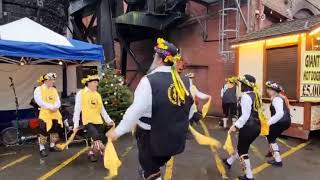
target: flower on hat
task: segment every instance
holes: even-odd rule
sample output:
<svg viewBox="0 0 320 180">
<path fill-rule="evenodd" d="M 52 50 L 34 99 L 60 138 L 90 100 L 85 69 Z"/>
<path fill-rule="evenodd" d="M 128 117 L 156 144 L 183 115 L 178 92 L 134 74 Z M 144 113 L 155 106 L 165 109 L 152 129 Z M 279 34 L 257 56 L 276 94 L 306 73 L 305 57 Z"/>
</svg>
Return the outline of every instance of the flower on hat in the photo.
<svg viewBox="0 0 320 180">
<path fill-rule="evenodd" d="M 82 79 L 81 82 L 83 84 L 85 84 L 92 81 L 100 81 L 100 79 L 98 75 L 88 75 L 87 77 Z"/>
</svg>

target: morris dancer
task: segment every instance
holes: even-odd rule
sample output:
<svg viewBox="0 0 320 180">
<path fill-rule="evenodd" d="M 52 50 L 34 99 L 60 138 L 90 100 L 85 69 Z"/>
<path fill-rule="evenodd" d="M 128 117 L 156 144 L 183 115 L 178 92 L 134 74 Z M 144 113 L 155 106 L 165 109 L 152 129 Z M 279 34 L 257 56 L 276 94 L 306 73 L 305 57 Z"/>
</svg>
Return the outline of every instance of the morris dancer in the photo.
<svg viewBox="0 0 320 180">
<path fill-rule="evenodd" d="M 191 89 L 191 94 L 194 100 L 194 104 L 192 105 L 189 119 L 190 119 L 190 122 L 191 126 L 194 122 L 198 122 L 201 118 L 202 115 L 201 114 L 198 110 L 199 101 L 201 100 L 206 101 L 210 100 L 211 96 L 201 92 L 198 89 L 194 84 L 193 81 L 194 77 L 194 73 L 189 73 L 184 76 L 188 77 L 190 79 Z M 179 72 L 180 76 L 185 68 L 185 62 L 183 58 L 181 60 L 176 63 L 176 67 L 178 74 Z"/>
<path fill-rule="evenodd" d="M 237 80 L 233 77 L 231 77 L 226 79 L 226 83 L 222 89 L 221 88 L 221 92 L 222 104 L 223 112 L 225 116 L 222 120 L 222 126 L 225 128 L 227 128 L 227 123 L 229 119 L 232 119 L 233 124 L 236 120 L 237 112 L 237 104 L 236 85 Z"/>
<path fill-rule="evenodd" d="M 34 94 L 34 99 L 37 104 L 40 108 L 39 117 L 40 121 L 39 126 L 39 132 L 40 130 L 39 138 L 40 156 L 45 158 L 48 154 L 45 148 L 47 141 L 48 136 L 50 136 L 50 145 L 49 152 L 57 152 L 61 150 L 54 145 L 59 139 L 59 135 L 58 133 L 63 126 L 62 118 L 61 114 L 59 110 L 61 104 L 57 89 L 54 86 L 55 80 L 58 76 L 54 73 L 48 73 L 42 77 L 42 84 L 35 89 Z"/>
<path fill-rule="evenodd" d="M 284 94 L 283 92 L 284 92 L 283 88 L 277 83 L 272 81 L 268 81 L 266 82 L 267 92 L 268 94 L 271 99 L 270 112 L 271 110 L 271 117 L 268 122 L 270 126 L 270 131 L 268 136 L 267 137 L 270 149 L 269 153 L 265 156 L 270 157 L 274 156 L 273 157 L 274 159 L 268 161 L 269 164 L 279 167 L 282 167 L 283 164 L 281 159 L 279 147 L 277 143 L 276 144 L 276 139 L 286 130 L 290 127 L 291 123 L 291 120 L 289 106 L 289 102 L 287 98 Z"/>
<path fill-rule="evenodd" d="M 143 171 L 143 178 L 147 180 L 160 180 L 161 176 L 160 169 L 171 157 L 184 151 L 189 122 L 189 115 L 190 109 L 193 103 L 193 100 L 190 94 L 190 83 L 188 78 L 184 76 L 180 77 L 176 70 L 175 63 L 181 59 L 177 48 L 172 44 L 160 38 L 159 38 L 155 47 L 154 64 L 158 64 L 156 69 L 146 76 L 142 78 L 135 91 L 134 102 L 128 109 L 123 117 L 123 119 L 115 130 L 108 133 L 108 137 L 115 140 L 124 134 L 130 132 L 137 124 L 136 136 L 139 154 L 139 161 Z"/>
<path fill-rule="evenodd" d="M 80 118 L 80 113 L 82 113 L 81 120 L 82 118 L 82 125 L 87 129 L 88 135 L 92 140 L 91 149 L 88 154 L 88 157 L 91 162 L 97 162 L 96 154 L 98 153 L 103 154 L 104 150 L 104 144 L 106 140 L 105 136 L 106 130 L 102 117 L 108 125 L 112 126 L 114 123 L 104 108 L 101 96 L 97 91 L 100 78 L 96 75 L 92 76 L 88 76 L 87 78 L 82 79 L 82 83 L 86 86 L 81 90 L 77 93 L 76 98 L 74 112 L 73 120 L 74 124 L 74 131 L 78 131 Z"/>
<path fill-rule="evenodd" d="M 243 92 L 240 105 L 241 110 L 239 111 L 240 117 L 230 129 L 229 131 L 232 132 L 239 130 L 238 139 L 237 153 L 228 158 L 223 161 L 229 170 L 234 161 L 239 158 L 244 168 L 245 175 L 237 177 L 241 180 L 253 180 L 253 173 L 252 173 L 250 161 L 248 153 L 250 145 L 252 144 L 255 139 L 259 136 L 261 127 L 258 112 L 259 106 L 261 106 L 259 98 L 257 98 L 257 94 L 254 91 L 256 80 L 253 76 L 249 75 L 245 75 L 239 78 L 241 85 L 241 92 Z"/>
</svg>

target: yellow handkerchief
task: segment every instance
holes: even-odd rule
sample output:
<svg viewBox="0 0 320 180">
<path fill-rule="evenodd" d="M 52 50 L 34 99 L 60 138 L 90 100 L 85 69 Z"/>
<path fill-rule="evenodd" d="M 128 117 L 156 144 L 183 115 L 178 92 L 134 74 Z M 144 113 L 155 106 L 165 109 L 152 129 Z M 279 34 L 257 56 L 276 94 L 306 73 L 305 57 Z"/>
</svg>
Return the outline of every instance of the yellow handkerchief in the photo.
<svg viewBox="0 0 320 180">
<path fill-rule="evenodd" d="M 202 118 L 205 118 L 209 110 L 209 109 L 211 102 L 211 97 L 209 98 L 207 103 L 203 105 L 202 112 Z"/>
<path fill-rule="evenodd" d="M 203 135 L 198 132 L 191 126 L 189 126 L 189 128 L 191 132 L 195 138 L 197 142 L 201 145 L 207 145 L 212 146 L 216 148 L 220 148 L 221 146 L 220 142 L 210 137 L 204 136 L 206 135 Z"/>
<path fill-rule="evenodd" d="M 227 151 L 229 155 L 235 154 L 233 153 L 235 152 L 232 144 L 232 141 L 230 133 L 228 133 L 227 138 L 223 147 L 223 149 Z"/>
<path fill-rule="evenodd" d="M 67 141 L 67 142 L 55 145 L 57 146 L 55 147 L 57 147 L 62 150 L 63 150 L 74 140 L 76 133 L 76 131 L 74 131 L 71 135 Z"/>
<path fill-rule="evenodd" d="M 262 136 L 266 136 L 269 135 L 269 128 L 268 121 L 265 117 L 262 111 L 260 110 L 259 109 L 258 113 L 260 121 L 261 127 L 260 135 Z"/>
<path fill-rule="evenodd" d="M 104 178 L 106 179 L 112 179 L 112 178 L 117 176 L 118 174 L 118 170 L 122 164 L 118 156 L 112 141 L 109 137 L 105 148 L 104 157 L 104 167 L 109 170 L 109 173 L 107 177 Z M 109 130 L 114 130 L 115 126 L 114 127 Z"/>
</svg>

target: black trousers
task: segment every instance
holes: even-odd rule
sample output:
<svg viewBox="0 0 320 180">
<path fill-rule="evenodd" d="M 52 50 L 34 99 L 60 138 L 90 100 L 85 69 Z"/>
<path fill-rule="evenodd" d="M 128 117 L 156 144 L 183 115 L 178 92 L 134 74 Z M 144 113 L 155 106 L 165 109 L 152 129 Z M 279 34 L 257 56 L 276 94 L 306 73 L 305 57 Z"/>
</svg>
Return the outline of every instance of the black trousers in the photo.
<svg viewBox="0 0 320 180">
<path fill-rule="evenodd" d="M 291 123 L 291 121 L 287 120 L 288 121 L 284 121 L 280 122 L 280 121 L 270 126 L 269 135 L 267 137 L 268 143 L 271 144 L 271 143 L 275 143 L 277 138 L 286 130 L 290 127 Z"/>
<path fill-rule="evenodd" d="M 137 127 L 136 133 L 136 137 L 138 149 L 139 162 L 144 172 L 144 177 L 147 178 L 151 175 L 160 172 L 160 168 L 163 166 L 170 160 L 171 156 L 164 156 L 158 157 L 160 156 L 154 156 L 151 150 L 150 139 L 150 132 L 149 130 L 145 130 L 139 127 Z"/>
<path fill-rule="evenodd" d="M 238 141 L 237 149 L 238 151 L 239 156 L 241 156 L 248 153 L 250 146 L 257 137 L 259 136 L 260 132 L 260 124 L 259 120 L 257 120 L 249 119 L 245 125 L 239 130 Z"/>
<path fill-rule="evenodd" d="M 62 129 L 62 128 L 58 122 L 58 120 L 53 120 L 51 129 L 47 132 L 46 125 L 46 123 L 42 120 L 40 120 L 38 130 L 39 134 L 43 135 L 44 136 L 49 136 L 50 133 L 60 133 Z"/>
<path fill-rule="evenodd" d="M 237 103 L 223 103 L 222 106 L 224 115 L 226 116 L 224 117 L 230 118 L 234 118 L 237 114 Z"/>
<path fill-rule="evenodd" d="M 199 112 L 195 112 L 190 120 L 190 125 L 193 125 L 194 123 L 198 123 L 202 117 L 202 114 Z"/>
<path fill-rule="evenodd" d="M 87 129 L 88 136 L 93 139 L 93 141 L 101 140 L 104 144 L 106 142 L 106 138 L 105 135 L 106 131 L 106 127 L 102 124 L 94 124 L 90 123 L 86 125 L 85 126 L 86 130 Z"/>
</svg>

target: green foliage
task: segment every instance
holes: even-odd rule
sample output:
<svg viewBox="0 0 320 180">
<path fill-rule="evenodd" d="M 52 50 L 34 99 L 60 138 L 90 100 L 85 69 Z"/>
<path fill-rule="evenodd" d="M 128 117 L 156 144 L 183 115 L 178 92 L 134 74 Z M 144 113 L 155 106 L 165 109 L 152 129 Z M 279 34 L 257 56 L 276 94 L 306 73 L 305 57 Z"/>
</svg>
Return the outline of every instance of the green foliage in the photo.
<svg viewBox="0 0 320 180">
<path fill-rule="evenodd" d="M 115 69 L 111 68 L 107 68 L 104 73 L 104 77 L 101 80 L 99 86 L 99 91 L 101 95 L 106 109 L 111 118 L 117 123 L 121 120 L 123 115 L 128 107 L 132 104 L 133 98 L 133 94 L 129 88 L 128 86 L 124 85 L 124 78 L 121 76 L 119 71 Z"/>
</svg>

